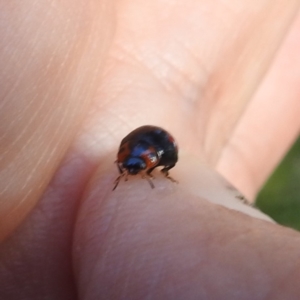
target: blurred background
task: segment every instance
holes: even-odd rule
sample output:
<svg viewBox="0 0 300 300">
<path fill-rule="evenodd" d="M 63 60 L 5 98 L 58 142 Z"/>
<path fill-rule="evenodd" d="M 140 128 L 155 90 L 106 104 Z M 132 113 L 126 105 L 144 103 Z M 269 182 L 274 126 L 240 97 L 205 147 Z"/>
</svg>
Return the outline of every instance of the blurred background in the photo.
<svg viewBox="0 0 300 300">
<path fill-rule="evenodd" d="M 280 224 L 296 229 L 300 231 L 300 136 L 298 139 L 269 179 L 258 195 L 256 205 L 261 210 L 267 214 Z"/>
</svg>

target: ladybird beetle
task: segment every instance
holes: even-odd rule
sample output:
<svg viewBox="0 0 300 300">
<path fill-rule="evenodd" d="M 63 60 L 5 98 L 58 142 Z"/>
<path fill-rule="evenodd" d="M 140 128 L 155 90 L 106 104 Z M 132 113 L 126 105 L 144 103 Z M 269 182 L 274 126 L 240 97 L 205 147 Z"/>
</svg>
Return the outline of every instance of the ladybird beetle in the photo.
<svg viewBox="0 0 300 300">
<path fill-rule="evenodd" d="M 169 179 L 174 182 L 176 182 L 173 178 L 169 176 L 169 170 L 174 167 L 178 159 L 178 148 L 174 139 L 167 131 L 159 127 L 147 125 L 136 129 L 127 135 L 121 142 L 117 156 L 116 162 L 120 174 L 115 181 L 115 185 L 113 189 L 114 191 L 118 185 L 121 178 L 125 176 L 125 182 L 127 179 L 128 175 L 134 175 L 141 173 L 143 178 L 147 179 L 151 187 L 155 188 L 151 180 L 153 176 L 151 173 L 157 166 L 163 166 L 162 173 Z"/>
</svg>

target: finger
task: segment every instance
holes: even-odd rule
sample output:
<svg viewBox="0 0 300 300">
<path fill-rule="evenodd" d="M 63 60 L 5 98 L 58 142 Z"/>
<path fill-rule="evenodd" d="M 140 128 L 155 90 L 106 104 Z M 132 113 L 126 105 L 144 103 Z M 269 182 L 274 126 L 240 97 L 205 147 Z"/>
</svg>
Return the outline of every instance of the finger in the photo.
<svg viewBox="0 0 300 300">
<path fill-rule="evenodd" d="M 272 298 L 283 299 L 287 295 L 296 299 L 300 294 L 300 290 L 296 284 L 299 274 L 299 245 L 300 241 L 298 233 L 271 223 L 250 217 L 244 214 L 207 201 L 213 198 L 226 203 L 238 200 L 228 196 L 229 190 L 222 186 L 216 173 L 208 177 L 206 172 L 195 163 L 195 168 L 184 159 L 183 164 L 173 169 L 171 174 L 179 181 L 178 185 L 156 176 L 155 189 L 151 189 L 145 181 L 132 175 L 127 182 L 122 182 L 114 192 L 110 191 L 117 171 L 111 173 L 105 162 L 91 184 L 79 212 L 74 240 L 74 260 L 79 296 L 84 299 L 143 299 L 147 298 L 164 299 L 179 299 L 210 298 L 239 299 L 248 297 L 249 299 Z M 198 189 L 191 190 L 190 182 L 198 179 Z M 202 195 L 197 193 L 204 188 Z"/>
<path fill-rule="evenodd" d="M 72 266 L 71 248 L 74 222 L 80 197 L 82 195 L 85 184 L 91 170 L 87 167 L 88 163 L 83 159 L 78 158 L 74 159 L 69 158 L 73 161 L 61 168 L 52 181 L 45 194 L 27 217 L 18 228 L 5 241 L 1 243 L 0 254 L 0 299 L 18 300 L 19 299 L 29 299 L 33 300 L 48 299 L 64 300 L 69 299 L 77 299 L 77 295 Z"/>
<path fill-rule="evenodd" d="M 159 125 L 171 131 L 177 138 L 180 144 L 190 151 L 215 165 L 236 123 L 268 67 L 294 16 L 299 3 L 295 1 L 289 1 L 283 8 L 281 2 L 242 2 L 228 3 L 192 1 L 178 2 L 161 7 L 161 1 L 153 2 L 145 8 L 141 1 L 122 1 L 117 16 L 119 21 L 114 42 L 110 51 L 95 106 L 85 127 L 86 131 L 79 141 L 80 146 L 91 149 L 91 155 L 105 154 L 113 149 L 116 136 L 124 136 L 131 130 L 141 125 L 150 124 Z M 231 6 L 237 5 L 236 11 L 229 10 Z"/>
<path fill-rule="evenodd" d="M 250 199 L 254 199 L 257 192 L 288 149 L 299 133 L 300 127 L 300 104 L 299 100 L 300 88 L 300 60 L 298 55 L 300 47 L 300 14 L 299 14 L 277 56 L 272 67 L 266 77 L 254 98 L 251 102 L 224 150 L 222 155 L 218 164 L 218 170 Z"/>
<path fill-rule="evenodd" d="M 29 1 L 11 5 L 1 4 L 1 10 L 5 26 L 1 26 L 1 77 L 2 86 L 0 100 L 1 109 L 0 118 L 1 159 L 0 192 L 1 196 L 0 209 L 0 241 L 15 228 L 36 203 L 59 165 L 76 133 L 90 103 L 98 87 L 95 79 L 99 76 L 101 64 L 110 40 L 112 23 L 110 11 L 112 3 L 108 1 L 101 3 L 90 1 L 77 1 L 75 5 L 69 1 L 47 3 L 35 1 L 34 5 Z M 98 42 L 100 47 L 94 47 Z"/>
</svg>

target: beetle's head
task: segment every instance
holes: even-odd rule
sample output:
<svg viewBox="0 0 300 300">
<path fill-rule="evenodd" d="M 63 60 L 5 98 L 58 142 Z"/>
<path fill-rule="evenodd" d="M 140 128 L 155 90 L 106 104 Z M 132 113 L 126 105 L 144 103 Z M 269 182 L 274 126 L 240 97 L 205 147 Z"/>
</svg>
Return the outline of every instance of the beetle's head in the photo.
<svg viewBox="0 0 300 300">
<path fill-rule="evenodd" d="M 142 158 L 138 157 L 130 157 L 126 160 L 125 160 L 123 164 L 122 163 L 123 168 L 127 170 L 128 174 L 132 175 L 136 175 L 137 174 L 141 171 L 145 169 L 146 169 L 146 164 L 144 160 Z"/>
</svg>

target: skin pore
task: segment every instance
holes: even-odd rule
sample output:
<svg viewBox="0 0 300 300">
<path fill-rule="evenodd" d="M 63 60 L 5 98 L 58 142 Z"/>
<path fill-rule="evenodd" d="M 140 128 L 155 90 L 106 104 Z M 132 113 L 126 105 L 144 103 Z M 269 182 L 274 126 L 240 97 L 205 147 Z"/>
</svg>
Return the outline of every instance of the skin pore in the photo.
<svg viewBox="0 0 300 300">
<path fill-rule="evenodd" d="M 300 61 L 299 56 L 300 19 L 297 13 L 299 5 L 297 0 L 279 1 L 160 1 L 69 1 L 46 2 L 23 1 L 19 3 L 4 1 L 1 5 L 1 83 L 1 135 L 0 262 L 0 299 L 7 299 L 78 299 L 299 299 L 299 255 L 300 238 L 299 233 L 268 221 L 258 212 L 241 204 L 236 197 L 235 185 L 251 201 L 299 132 Z M 115 192 L 111 191 L 118 172 L 113 162 L 121 139 L 136 127 L 148 124 L 160 126 L 171 132 L 179 143 L 179 163 L 170 173 L 180 184 L 175 184 L 155 173 L 155 190 L 137 175 L 121 182 Z M 229 180 L 230 184 L 220 177 L 220 173 Z"/>
</svg>

